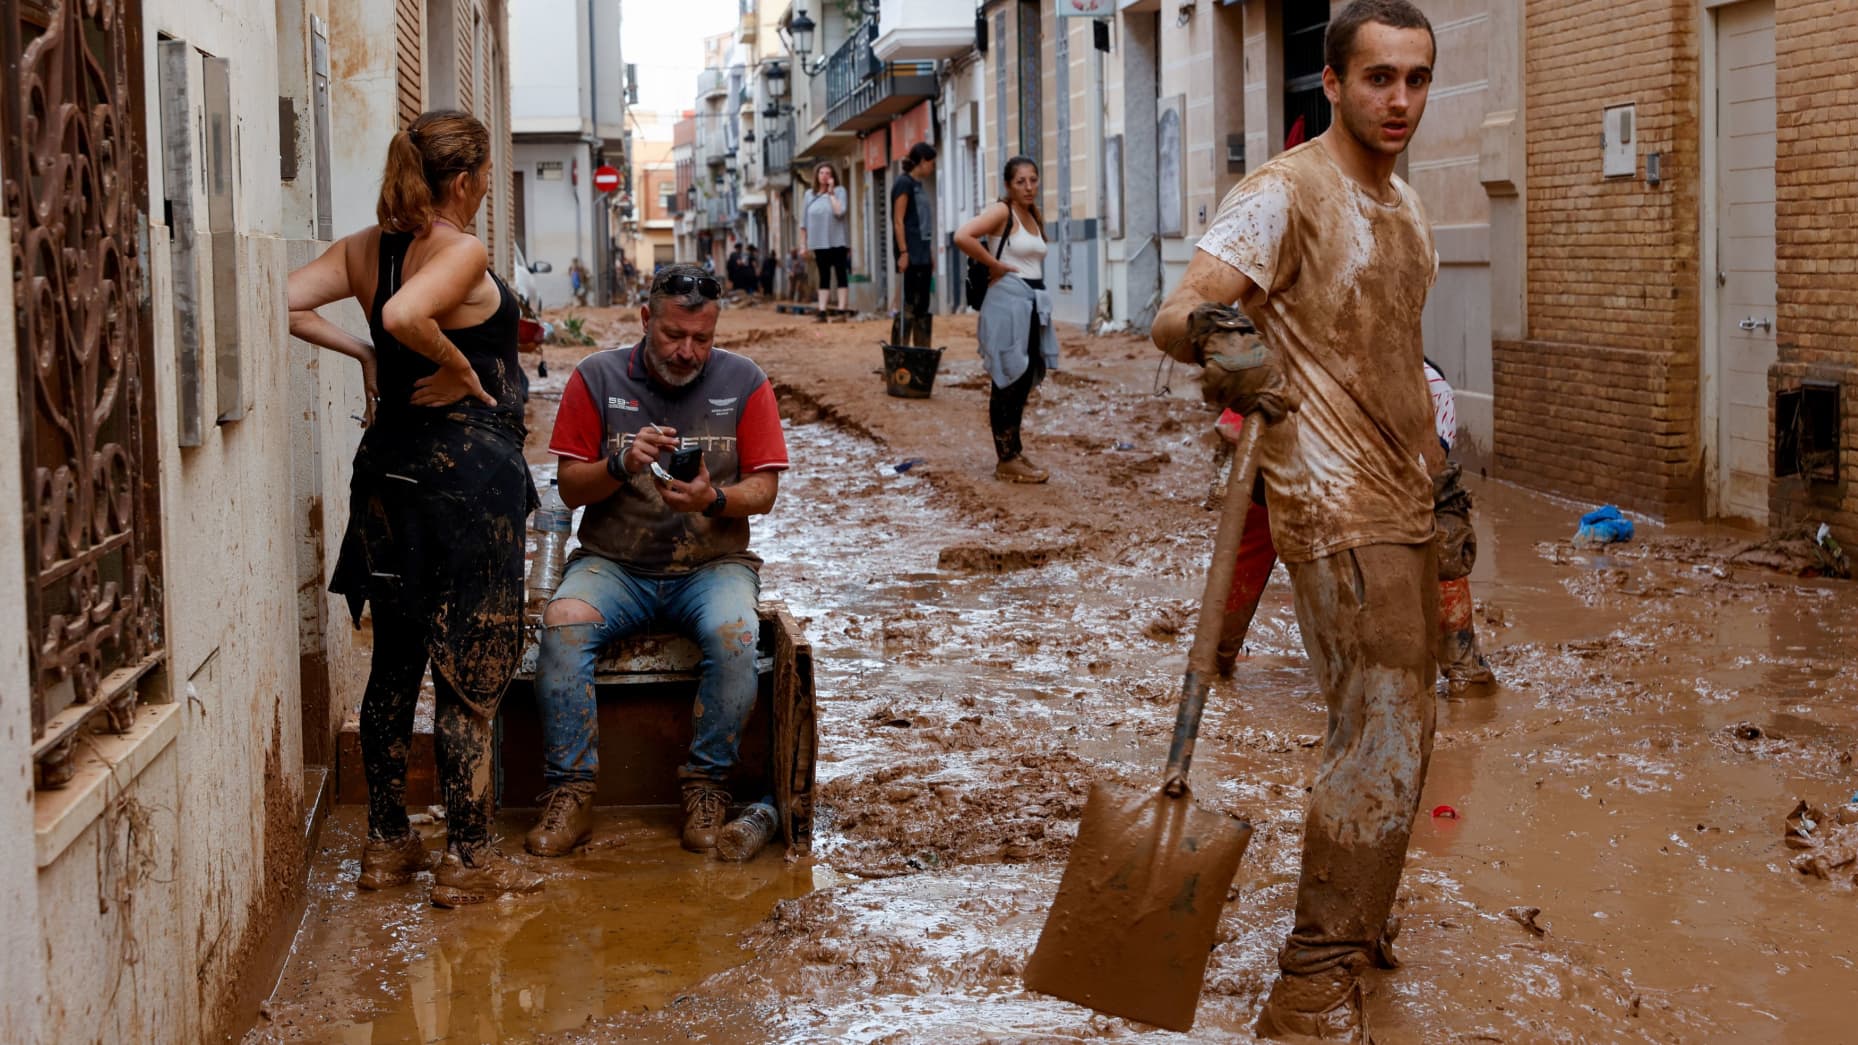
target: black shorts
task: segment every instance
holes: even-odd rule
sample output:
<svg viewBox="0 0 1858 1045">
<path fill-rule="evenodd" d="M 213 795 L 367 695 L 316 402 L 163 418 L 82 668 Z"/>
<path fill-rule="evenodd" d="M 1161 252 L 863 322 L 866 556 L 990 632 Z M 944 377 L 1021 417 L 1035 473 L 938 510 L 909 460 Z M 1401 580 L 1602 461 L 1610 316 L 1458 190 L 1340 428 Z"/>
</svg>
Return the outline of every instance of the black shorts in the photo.
<svg viewBox="0 0 1858 1045">
<path fill-rule="evenodd" d="M 819 249 L 814 251 L 815 257 L 819 272 L 819 290 L 824 291 L 833 288 L 833 273 L 837 273 L 837 286 L 841 288 L 849 287 L 849 247 Z"/>
</svg>

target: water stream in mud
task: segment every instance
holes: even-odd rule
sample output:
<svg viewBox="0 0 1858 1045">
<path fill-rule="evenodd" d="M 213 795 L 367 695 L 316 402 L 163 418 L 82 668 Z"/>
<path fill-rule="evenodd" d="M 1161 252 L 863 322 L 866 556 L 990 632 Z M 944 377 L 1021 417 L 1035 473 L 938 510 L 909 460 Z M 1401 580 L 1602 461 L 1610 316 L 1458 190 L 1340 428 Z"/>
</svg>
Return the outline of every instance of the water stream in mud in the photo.
<svg viewBox="0 0 1858 1045">
<path fill-rule="evenodd" d="M 1323 709 L 1307 675 L 1282 573 L 1261 609 L 1250 660 L 1213 695 L 1196 765 L 1196 792 L 1259 826 L 1222 924 L 1195 1034 L 1165 1035 L 1021 990 L 1016 971 L 1034 942 L 1091 779 L 1149 780 L 1163 760 L 1209 533 L 1137 534 L 1105 553 L 1064 555 L 1062 534 L 993 534 L 944 502 L 931 475 L 882 476 L 875 445 L 815 423 L 788 431 L 793 460 L 775 515 L 755 523 L 766 596 L 786 600 L 813 642 L 821 710 L 817 859 L 785 865 L 775 853 L 736 867 L 682 853 L 670 817 L 605 815 L 586 855 L 538 864 L 553 876 L 543 896 L 450 913 L 426 906 L 423 884 L 380 895 L 354 890 L 361 809 L 346 806 L 331 817 L 313 873 L 309 911 L 278 990 L 248 1041 L 708 1040 L 713 1041 L 1243 1040 L 1290 916 L 1303 792 L 1317 759 Z M 1858 976 L 1858 913 L 1851 885 L 1803 877 L 1789 867 L 1780 824 L 1796 797 L 1841 804 L 1857 785 L 1858 687 L 1852 665 L 1858 602 L 1850 587 L 1637 554 L 1574 555 L 1559 544 L 1578 509 L 1488 483 L 1480 492 L 1479 628 L 1503 684 L 1494 694 L 1444 702 L 1423 809 L 1449 803 L 1460 818 L 1421 818 L 1398 907 L 1405 969 L 1379 979 L 1369 1005 L 1385 1041 L 1829 1041 L 1845 1039 Z M 1038 569 L 974 571 L 975 557 L 941 551 L 997 545 L 1006 537 L 1059 549 Z M 527 815 L 502 818 L 505 839 L 519 840 Z"/>
</svg>

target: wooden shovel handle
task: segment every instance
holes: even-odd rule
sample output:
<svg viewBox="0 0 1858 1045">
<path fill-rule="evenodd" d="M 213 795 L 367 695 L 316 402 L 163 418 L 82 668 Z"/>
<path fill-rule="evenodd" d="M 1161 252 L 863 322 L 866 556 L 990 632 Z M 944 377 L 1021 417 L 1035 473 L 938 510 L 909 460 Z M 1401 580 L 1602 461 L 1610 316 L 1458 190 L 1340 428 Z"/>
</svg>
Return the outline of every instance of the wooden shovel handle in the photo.
<svg viewBox="0 0 1858 1045">
<path fill-rule="evenodd" d="M 1258 444 L 1266 421 L 1260 413 L 1247 414 L 1228 482 L 1191 651 L 1166 772 L 1164 790 L 1175 797 L 1187 792 L 1186 780 L 1204 706 L 1208 684 L 1216 669 L 1216 659 L 1237 557 L 1257 471 Z"/>
</svg>

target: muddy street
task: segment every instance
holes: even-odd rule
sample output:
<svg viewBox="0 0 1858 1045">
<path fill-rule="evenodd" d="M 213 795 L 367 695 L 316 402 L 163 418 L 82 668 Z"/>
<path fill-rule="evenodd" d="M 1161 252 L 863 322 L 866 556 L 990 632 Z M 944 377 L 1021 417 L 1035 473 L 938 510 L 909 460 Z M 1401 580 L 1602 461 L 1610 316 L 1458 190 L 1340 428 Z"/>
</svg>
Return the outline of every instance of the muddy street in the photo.
<svg viewBox="0 0 1858 1045">
<path fill-rule="evenodd" d="M 775 848 L 738 867 L 680 851 L 673 816 L 603 811 L 586 852 L 563 860 L 516 859 L 550 876 L 542 894 L 455 912 L 430 908 L 424 888 L 365 894 L 355 888 L 363 809 L 339 806 L 323 830 L 302 925 L 279 983 L 246 1042 L 654 1041 L 807 1042 L 1166 1040 L 1246 1041 L 1292 915 L 1304 797 L 1319 760 L 1324 706 L 1306 665 L 1281 565 L 1234 676 L 1214 687 L 1193 770 L 1195 794 L 1256 826 L 1222 918 L 1194 1033 L 1170 1035 L 1023 990 L 1018 979 L 1063 868 L 1091 780 L 1158 785 L 1213 527 L 1211 422 L 1188 375 L 1132 336 L 1064 334 L 1064 367 L 1037 392 L 1025 423 L 1027 450 L 1054 474 L 1044 487 L 997 484 L 971 317 L 936 320 L 946 352 L 932 400 L 890 399 L 878 370 L 880 321 L 822 325 L 755 307 L 725 311 L 719 343 L 755 358 L 778 387 L 792 464 L 773 514 L 754 523 L 764 597 L 785 600 L 813 643 L 819 704 L 818 822 L 812 858 L 786 863 Z M 1832 855 L 1802 873 L 1784 837 L 1795 804 L 1858 808 L 1858 589 L 1744 562 L 1747 539 L 1731 532 L 1641 524 L 1637 540 L 1599 553 L 1568 544 L 1583 506 L 1473 479 L 1481 551 L 1472 578 L 1479 634 L 1500 682 L 1492 691 L 1440 699 L 1437 743 L 1396 908 L 1400 970 L 1373 975 L 1369 1009 L 1382 1042 L 1847 1041 L 1858 963 L 1854 867 Z M 549 378 L 532 383 L 530 459 L 541 467 L 555 403 L 580 349 L 548 348 Z M 520 853 L 530 796 L 507 795 L 498 826 L 506 852 Z M 604 344 L 628 343 L 639 328 L 623 311 L 595 312 L 587 326 Z"/>
</svg>

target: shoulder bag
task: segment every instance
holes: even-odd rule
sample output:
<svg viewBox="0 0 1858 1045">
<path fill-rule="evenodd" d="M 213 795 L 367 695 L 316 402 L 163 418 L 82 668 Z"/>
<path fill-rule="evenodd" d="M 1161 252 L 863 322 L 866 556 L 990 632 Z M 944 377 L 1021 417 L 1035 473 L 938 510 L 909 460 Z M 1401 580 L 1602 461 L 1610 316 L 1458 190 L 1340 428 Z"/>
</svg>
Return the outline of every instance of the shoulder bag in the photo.
<svg viewBox="0 0 1858 1045">
<path fill-rule="evenodd" d="M 970 257 L 967 261 L 965 292 L 966 301 L 969 307 L 977 311 L 982 307 L 991 282 L 991 272 L 987 265 Z M 1014 216 L 1009 203 L 1009 217 L 1004 230 L 992 255 L 997 259 L 1001 256 L 1014 224 Z"/>
</svg>

